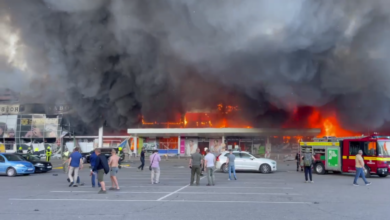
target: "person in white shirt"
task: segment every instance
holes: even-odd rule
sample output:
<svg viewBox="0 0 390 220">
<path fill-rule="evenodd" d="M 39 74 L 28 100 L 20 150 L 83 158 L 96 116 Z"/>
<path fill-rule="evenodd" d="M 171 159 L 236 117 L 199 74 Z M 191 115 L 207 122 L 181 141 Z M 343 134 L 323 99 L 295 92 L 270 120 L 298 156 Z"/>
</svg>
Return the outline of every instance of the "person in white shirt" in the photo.
<svg viewBox="0 0 390 220">
<path fill-rule="evenodd" d="M 214 176 L 215 166 L 216 159 L 214 155 L 215 154 L 210 153 L 210 149 L 207 149 L 207 154 L 204 159 L 205 160 L 205 164 L 207 168 L 207 172 L 208 182 L 207 186 L 214 186 L 215 184 L 215 180 Z"/>
</svg>

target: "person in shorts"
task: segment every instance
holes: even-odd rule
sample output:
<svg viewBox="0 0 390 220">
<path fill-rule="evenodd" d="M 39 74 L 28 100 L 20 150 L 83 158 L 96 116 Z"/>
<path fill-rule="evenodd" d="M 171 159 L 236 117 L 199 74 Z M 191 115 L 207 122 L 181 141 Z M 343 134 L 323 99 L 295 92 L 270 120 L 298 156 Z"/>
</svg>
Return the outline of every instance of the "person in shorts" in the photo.
<svg viewBox="0 0 390 220">
<path fill-rule="evenodd" d="M 118 190 L 120 189 L 118 183 L 117 177 L 116 176 L 118 172 L 119 162 L 120 158 L 117 154 L 115 150 L 116 149 L 112 149 L 111 154 L 111 156 L 108 163 L 110 168 L 110 176 L 112 185 L 113 186 L 108 189 L 111 190 Z"/>
<path fill-rule="evenodd" d="M 109 166 L 107 160 L 107 159 L 104 154 L 103 156 L 101 153 L 101 151 L 98 147 L 97 149 L 96 147 L 95 152 L 97 156 L 95 163 L 95 165 L 92 170 L 92 172 L 97 172 L 98 180 L 101 186 L 101 191 L 100 189 L 99 194 L 106 194 L 106 190 L 104 180 L 104 174 L 108 174 L 109 172 Z"/>
</svg>

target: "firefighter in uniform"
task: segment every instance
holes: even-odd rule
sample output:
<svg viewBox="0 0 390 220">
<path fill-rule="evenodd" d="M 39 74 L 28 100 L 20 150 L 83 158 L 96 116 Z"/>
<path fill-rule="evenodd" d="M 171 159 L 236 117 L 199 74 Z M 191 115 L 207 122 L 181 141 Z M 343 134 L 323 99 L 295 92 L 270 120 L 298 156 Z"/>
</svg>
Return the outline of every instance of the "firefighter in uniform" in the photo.
<svg viewBox="0 0 390 220">
<path fill-rule="evenodd" d="M 68 174 L 68 162 L 70 155 L 70 153 L 66 147 L 65 153 L 64 151 L 63 155 L 62 159 L 63 157 L 63 170 L 65 174 Z"/>
<path fill-rule="evenodd" d="M 27 154 L 27 159 L 30 159 L 32 155 L 31 147 L 28 147 Z"/>
<path fill-rule="evenodd" d="M 35 148 L 34 151 L 34 155 L 39 156 L 39 148 Z"/>
<path fill-rule="evenodd" d="M 52 153 L 51 148 L 49 145 L 46 150 L 46 158 L 47 162 L 50 162 L 50 160 Z"/>
<path fill-rule="evenodd" d="M 20 146 L 17 151 L 17 153 L 18 153 L 22 154 L 23 152 L 23 148 Z"/>
<path fill-rule="evenodd" d="M 123 153 L 123 151 L 122 147 L 119 147 L 118 150 L 117 156 L 119 157 L 118 166 L 119 170 L 121 167 L 121 157 Z"/>
</svg>

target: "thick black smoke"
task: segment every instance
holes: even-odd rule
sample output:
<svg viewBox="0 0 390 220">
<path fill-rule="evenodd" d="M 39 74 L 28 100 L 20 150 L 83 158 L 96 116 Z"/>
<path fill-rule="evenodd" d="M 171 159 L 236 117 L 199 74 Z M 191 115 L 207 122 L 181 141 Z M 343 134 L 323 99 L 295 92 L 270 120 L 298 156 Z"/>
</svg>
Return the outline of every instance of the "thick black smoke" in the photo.
<svg viewBox="0 0 390 220">
<path fill-rule="evenodd" d="M 69 102 L 75 108 L 80 119 L 91 125 L 99 124 L 106 120 L 111 127 L 120 129 L 135 126 L 139 123 L 140 113 L 151 120 L 167 120 L 176 113 L 194 109 L 212 107 L 221 102 L 234 102 L 240 105 L 248 119 L 258 120 L 258 126 L 284 122 L 278 117 L 288 114 L 297 106 L 314 106 L 335 109 L 344 127 L 352 129 L 376 129 L 390 119 L 390 65 L 388 61 L 390 45 L 390 9 L 386 0 L 324 0 L 320 1 L 302 0 L 289 1 L 281 0 L 248 0 L 238 1 L 182 0 L 149 1 L 141 0 L 33 0 L 2 0 L 0 4 L 0 74 L 3 85 L 47 102 Z M 10 38 L 12 34 L 19 37 L 11 51 Z M 270 106 L 279 108 L 277 115 L 270 114 Z"/>
</svg>

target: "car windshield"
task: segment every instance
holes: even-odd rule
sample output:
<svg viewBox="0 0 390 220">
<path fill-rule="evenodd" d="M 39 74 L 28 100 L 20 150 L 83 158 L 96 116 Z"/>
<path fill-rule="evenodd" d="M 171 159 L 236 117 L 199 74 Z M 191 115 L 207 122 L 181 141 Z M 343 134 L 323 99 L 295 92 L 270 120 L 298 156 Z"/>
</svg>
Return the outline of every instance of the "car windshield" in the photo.
<svg viewBox="0 0 390 220">
<path fill-rule="evenodd" d="M 7 154 L 6 155 L 2 155 L 9 161 L 23 161 L 25 160 L 21 157 L 17 155 Z"/>
<path fill-rule="evenodd" d="M 31 155 L 30 157 L 29 155 L 29 160 L 32 161 L 40 161 L 40 159 L 36 156 Z M 26 159 L 28 156 L 25 156 Z"/>
<path fill-rule="evenodd" d="M 390 156 L 390 141 L 378 141 L 378 146 L 379 144 L 378 151 L 378 156 Z"/>
</svg>

